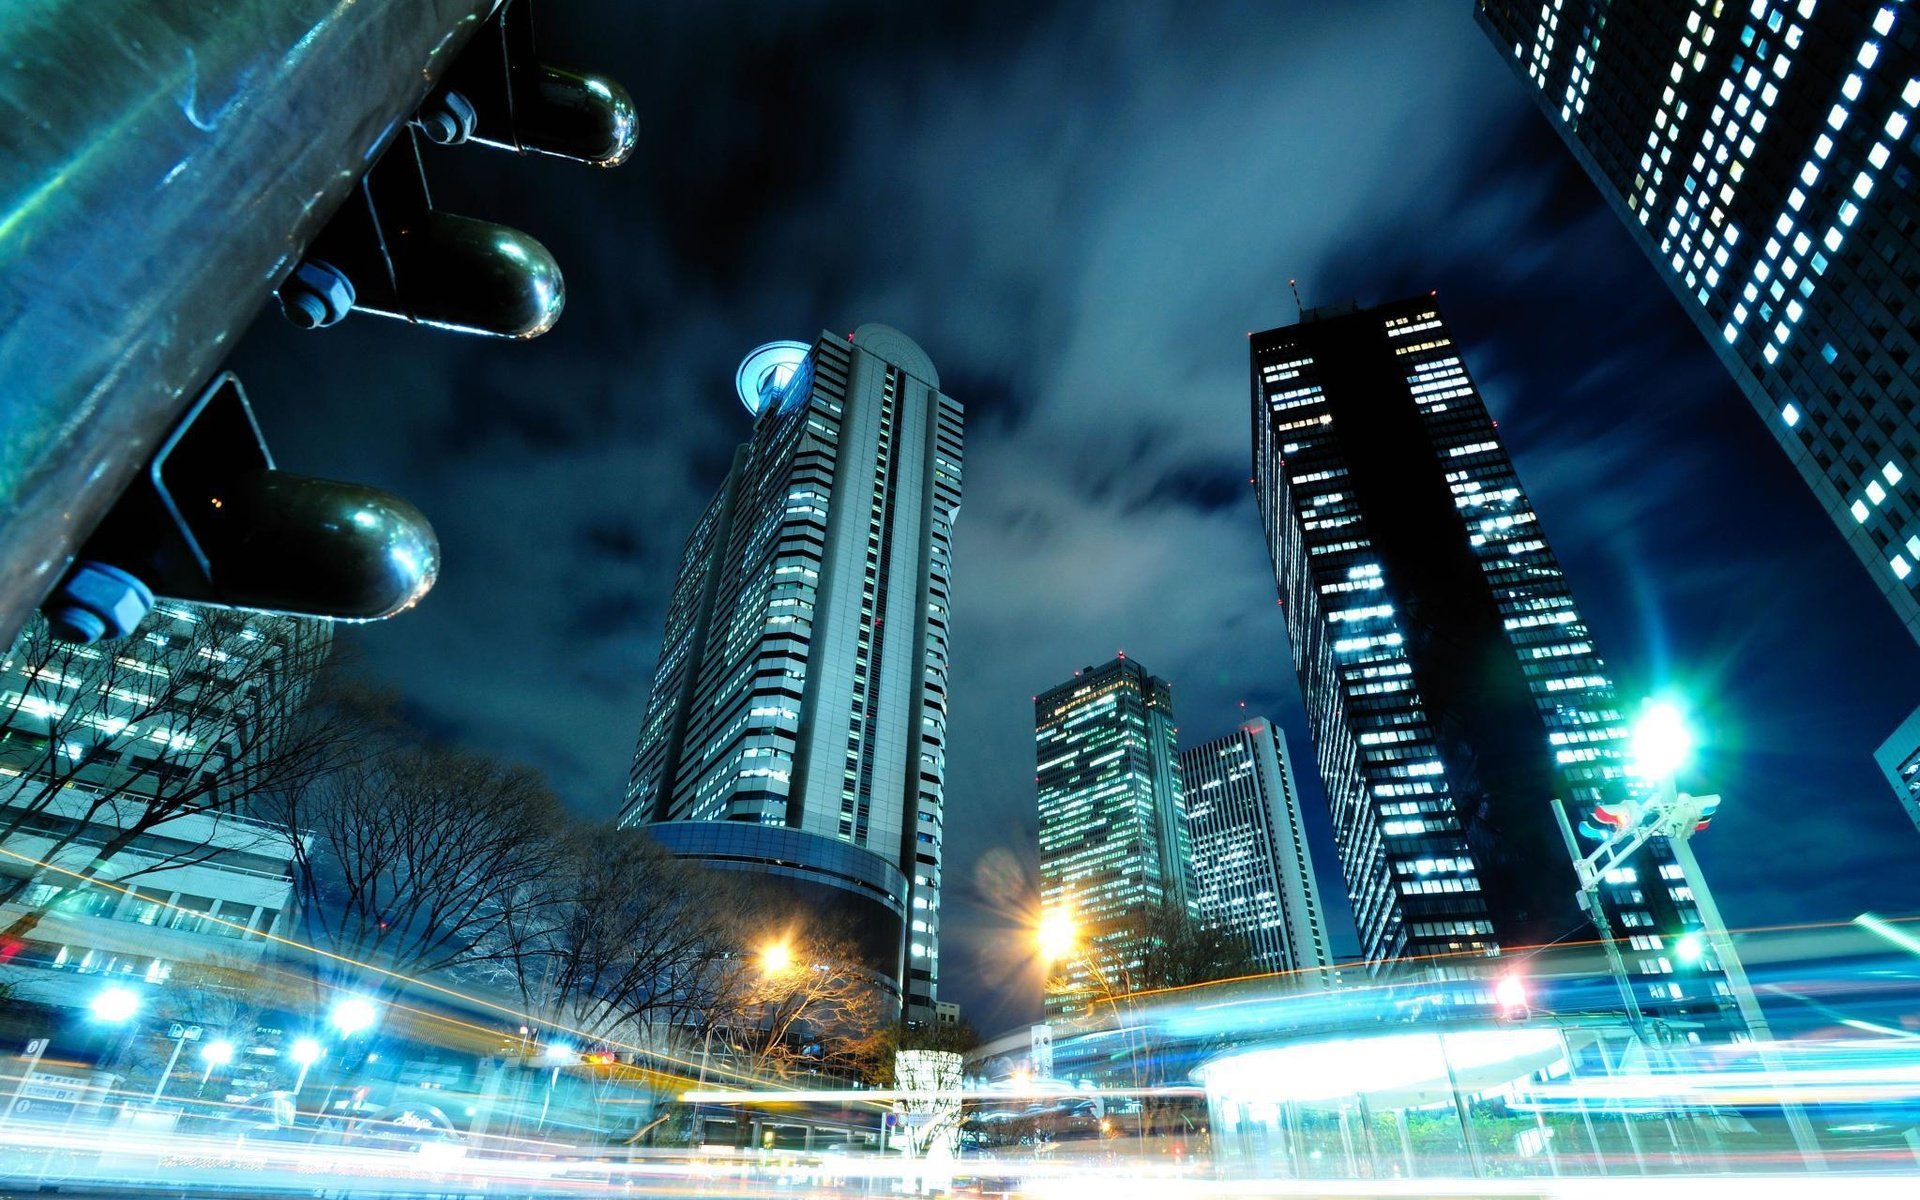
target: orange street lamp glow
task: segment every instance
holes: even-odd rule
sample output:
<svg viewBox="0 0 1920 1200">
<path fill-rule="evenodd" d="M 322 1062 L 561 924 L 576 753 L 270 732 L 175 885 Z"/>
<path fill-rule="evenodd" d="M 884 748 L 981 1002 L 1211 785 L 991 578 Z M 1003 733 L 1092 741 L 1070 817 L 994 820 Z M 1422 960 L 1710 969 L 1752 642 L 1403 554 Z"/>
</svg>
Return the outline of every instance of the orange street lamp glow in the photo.
<svg viewBox="0 0 1920 1200">
<path fill-rule="evenodd" d="M 1059 908 L 1043 915 L 1036 929 L 1036 941 L 1041 956 L 1048 961 L 1056 961 L 1071 955 L 1078 940 L 1078 930 L 1070 912 Z"/>
<path fill-rule="evenodd" d="M 770 976 L 781 974 L 787 971 L 792 963 L 792 951 L 786 942 L 774 942 L 767 945 L 762 949 L 761 962 L 763 974 Z"/>
</svg>

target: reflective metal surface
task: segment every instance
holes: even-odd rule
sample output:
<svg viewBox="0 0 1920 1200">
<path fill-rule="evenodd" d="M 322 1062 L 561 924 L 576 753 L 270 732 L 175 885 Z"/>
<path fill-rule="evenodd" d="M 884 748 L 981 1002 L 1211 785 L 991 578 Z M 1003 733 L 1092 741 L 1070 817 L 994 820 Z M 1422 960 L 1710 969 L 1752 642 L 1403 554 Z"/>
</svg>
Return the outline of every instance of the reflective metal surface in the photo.
<svg viewBox="0 0 1920 1200">
<path fill-rule="evenodd" d="M 446 330 L 522 339 L 545 333 L 560 318 L 566 293 L 559 265 L 538 241 L 516 229 L 431 209 L 395 230 L 386 246 L 391 256 L 395 289 L 361 288 L 354 310 L 395 317 Z"/>
<path fill-rule="evenodd" d="M 620 85 L 602 76 L 578 73 L 540 64 L 527 72 L 531 84 L 520 89 L 513 115 L 511 142 L 491 138 L 485 125 L 476 130 L 474 141 L 530 153 L 550 155 L 602 166 L 619 166 L 631 153 L 637 141 L 636 113 L 630 96 Z"/>
<path fill-rule="evenodd" d="M 0 642 L 9 641 L 89 532 L 305 246 L 492 9 L 496 0 L 231 0 L 193 4 L 127 0 L 3 0 L 0 9 L 0 539 L 10 559 L 0 575 Z"/>
<path fill-rule="evenodd" d="M 371 620 L 390 616 L 411 607 L 431 589 L 439 568 L 438 542 L 424 515 L 407 501 L 374 488 L 272 471 L 256 471 L 236 482 L 219 506 L 224 519 L 217 549 L 209 547 L 214 564 L 212 593 L 203 599 L 223 605 L 352 620 Z"/>
</svg>

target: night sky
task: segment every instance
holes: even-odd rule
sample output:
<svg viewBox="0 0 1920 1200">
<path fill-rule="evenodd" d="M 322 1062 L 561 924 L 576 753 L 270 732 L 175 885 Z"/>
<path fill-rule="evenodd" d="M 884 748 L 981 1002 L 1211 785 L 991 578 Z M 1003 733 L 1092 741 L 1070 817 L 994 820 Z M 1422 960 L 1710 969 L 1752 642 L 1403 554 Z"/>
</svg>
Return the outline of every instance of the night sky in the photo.
<svg viewBox="0 0 1920 1200">
<path fill-rule="evenodd" d="M 1244 714 L 1266 714 L 1288 733 L 1327 892 L 1342 892 L 1248 474 L 1247 332 L 1293 322 L 1292 276 L 1309 304 L 1437 291 L 1624 696 L 1673 685 L 1697 697 L 1711 747 L 1685 786 L 1727 797 L 1698 853 L 1736 927 L 1920 910 L 1919 843 L 1870 754 L 1917 701 L 1919 652 L 1722 369 L 1472 21 L 1471 3 L 924 3 L 778 0 L 663 6 L 548 0 L 541 38 L 554 61 L 612 73 L 632 90 L 644 122 L 635 159 L 612 173 L 469 148 L 433 151 L 428 164 L 439 206 L 525 228 L 555 252 L 568 276 L 568 311 L 555 331 L 531 344 L 486 343 L 363 316 L 305 335 L 265 314 L 234 357 L 282 467 L 391 487 L 425 508 L 444 543 L 441 582 L 418 610 L 345 638 L 360 670 L 397 688 L 432 735 L 541 767 L 581 815 L 610 818 L 619 804 L 682 542 L 749 426 L 730 383 L 737 360 L 757 343 L 886 321 L 920 341 L 967 412 L 965 497 L 957 528 L 942 992 L 989 1035 L 1039 1012 L 1024 932 L 1036 871 L 1031 695 L 1121 648 L 1172 682 L 1184 741 L 1221 736 Z"/>
</svg>

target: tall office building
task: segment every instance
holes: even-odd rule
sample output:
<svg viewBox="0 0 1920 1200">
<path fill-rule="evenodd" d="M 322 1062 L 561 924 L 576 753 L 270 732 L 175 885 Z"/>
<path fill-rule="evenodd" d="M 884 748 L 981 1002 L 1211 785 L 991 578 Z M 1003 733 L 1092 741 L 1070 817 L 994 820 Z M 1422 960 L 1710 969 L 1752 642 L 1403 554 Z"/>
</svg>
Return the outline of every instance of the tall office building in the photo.
<svg viewBox="0 0 1920 1200">
<path fill-rule="evenodd" d="M 1264 971 L 1286 972 L 1301 989 L 1330 986 L 1333 960 L 1285 739 L 1263 718 L 1254 718 L 1225 737 L 1179 752 L 1179 766 L 1191 834 L 1194 913 L 1200 921 L 1244 938 Z"/>
<path fill-rule="evenodd" d="M 1920 635 L 1920 416 L 1920 190 L 1915 184 L 1920 83 L 1920 14 L 1902 0 L 1741 0 L 1552 1 L 1480 0 L 1478 20 L 1714 349 L 1915 638 Z"/>
<path fill-rule="evenodd" d="M 1073 678 L 1035 698 L 1037 783 L 1043 910 L 1071 915 L 1082 949 L 1058 965 L 1066 979 L 1046 997 L 1049 1014 L 1071 1011 L 1091 995 L 1127 989 L 1126 973 L 1140 962 L 1142 922 L 1164 904 L 1191 908 L 1190 839 L 1180 782 L 1170 685 L 1122 655 L 1101 666 L 1082 668 Z"/>
<path fill-rule="evenodd" d="M 1401 971 L 1407 960 L 1436 954 L 1442 972 L 1473 972 L 1469 956 L 1587 936 L 1591 927 L 1576 900 L 1578 882 L 1550 803 L 1557 796 L 1581 815 L 1623 795 L 1625 726 L 1610 681 L 1514 469 L 1432 297 L 1424 296 L 1368 309 L 1308 310 L 1300 324 L 1251 337 L 1254 478 L 1362 950 L 1375 971 Z M 1666 843 L 1658 841 L 1606 880 L 1603 896 L 1641 1002 L 1670 1012 L 1716 990 L 1717 980 L 1678 967 L 1665 942 L 1701 921 Z"/>
<path fill-rule="evenodd" d="M 1876 751 L 1876 760 L 1902 804 L 1904 810 L 1916 826 L 1920 828 L 1920 711 L 1916 711 L 1905 720 Z"/>
<path fill-rule="evenodd" d="M 1630 5 L 1603 0 L 1480 0 L 1478 19 L 1752 402 L 1916 639 L 1920 629 L 1920 395 L 1914 383 L 1920 324 L 1920 192 L 1915 189 L 1915 107 L 1920 104 L 1920 16 L 1907 3 L 1848 0 L 1644 0 Z"/>
<path fill-rule="evenodd" d="M 877 970 L 901 986 L 906 1019 L 931 1023 L 937 989 L 951 539 L 960 500 L 962 409 L 941 391 L 934 365 L 915 343 L 891 327 L 867 323 L 849 335 L 763 345 L 742 361 L 735 387 L 755 421 L 720 490 L 687 540 L 621 817 L 622 825 L 644 824 L 677 855 L 777 880 L 809 907 L 841 916 Z"/>
</svg>

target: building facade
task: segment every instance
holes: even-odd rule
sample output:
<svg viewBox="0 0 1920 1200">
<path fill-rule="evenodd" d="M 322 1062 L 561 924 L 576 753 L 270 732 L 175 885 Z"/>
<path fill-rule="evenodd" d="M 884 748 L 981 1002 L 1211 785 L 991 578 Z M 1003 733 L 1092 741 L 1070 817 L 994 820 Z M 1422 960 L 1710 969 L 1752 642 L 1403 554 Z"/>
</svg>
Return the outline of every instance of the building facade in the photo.
<svg viewBox="0 0 1920 1200">
<path fill-rule="evenodd" d="M 159 994 L 185 966 L 197 968 L 183 987 L 200 988 L 207 971 L 245 971 L 260 960 L 271 938 L 293 932 L 295 835 L 261 808 L 276 784 L 305 776 L 315 747 L 297 732 L 310 681 L 330 651 L 331 627 L 321 622 L 162 602 L 127 639 L 82 646 L 59 642 L 36 620 L 0 661 L 0 926 L 0 976 L 17 1000 L 56 1008 L 81 1007 L 109 980 Z"/>
<path fill-rule="evenodd" d="M 1072 1011 L 1097 994 L 1126 990 L 1126 972 L 1138 963 L 1142 922 L 1165 904 L 1192 909 L 1191 843 L 1181 787 L 1170 685 L 1123 655 L 1099 667 L 1085 667 L 1070 680 L 1035 698 L 1037 785 L 1043 910 L 1067 915 L 1077 931 L 1078 949 L 1055 966 L 1065 978 L 1046 996 L 1049 1014 Z"/>
<path fill-rule="evenodd" d="M 1908 816 L 1920 828 L 1920 711 L 1916 711 L 1905 720 L 1876 751 L 1876 761 L 1888 779 Z"/>
<path fill-rule="evenodd" d="M 1433 298 L 1424 296 L 1376 307 L 1308 310 L 1301 323 L 1252 336 L 1253 476 L 1363 954 L 1373 974 L 1401 974 L 1413 966 L 1442 976 L 1478 973 L 1473 957 L 1591 937 L 1572 860 L 1550 803 L 1558 797 L 1581 818 L 1628 797 L 1624 722 L 1609 678 L 1507 453 Z M 1701 924 L 1688 887 L 1664 842 L 1656 842 L 1606 880 L 1602 897 L 1641 1005 L 1671 1013 L 1717 1007 L 1724 984 L 1716 972 L 1684 969 L 1669 951 L 1670 939 Z"/>
<path fill-rule="evenodd" d="M 1225 737 L 1179 752 L 1184 800 L 1190 826 L 1194 910 L 1199 920 L 1244 938 L 1264 971 L 1285 973 L 1296 986 L 1310 989 L 1331 986 L 1333 964 L 1321 901 L 1284 736 L 1263 718 L 1255 718 Z"/>
<path fill-rule="evenodd" d="M 770 342 L 744 359 L 735 384 L 754 421 L 724 483 L 687 540 L 621 817 L 622 825 L 741 823 L 788 830 L 779 845 L 741 851 L 738 829 L 674 829 L 674 852 L 772 876 L 784 863 L 826 887 L 840 887 L 874 921 L 900 924 L 892 953 L 872 965 L 900 986 L 908 1020 L 931 1022 L 937 986 L 952 527 L 960 504 L 962 413 L 921 348 L 890 326 L 867 324 L 844 336 L 824 332 L 815 343 Z M 874 901 L 871 887 L 891 876 L 898 893 Z"/>
<path fill-rule="evenodd" d="M 1920 190 L 1915 187 L 1920 81 L 1920 16 L 1907 3 L 1853 0 L 1641 0 L 1554 0 L 1549 4 L 1480 0 L 1478 20 L 1714 349 L 1915 638 L 1920 631 L 1920 390 L 1915 389 L 1920 325 Z"/>
</svg>

